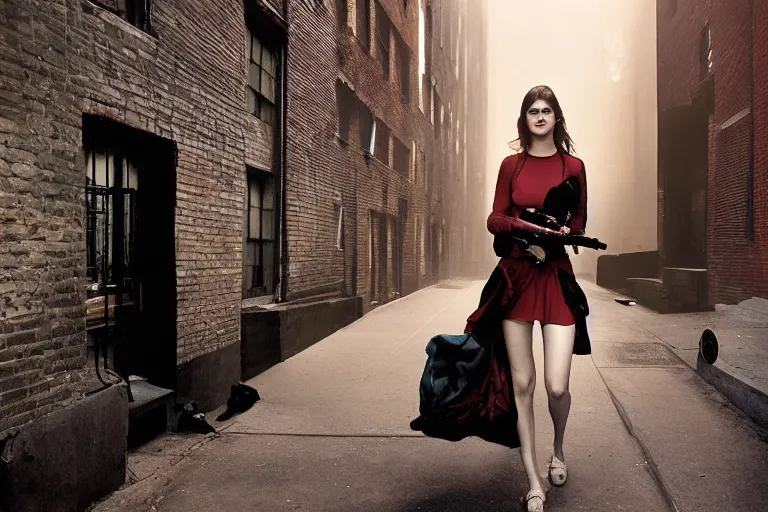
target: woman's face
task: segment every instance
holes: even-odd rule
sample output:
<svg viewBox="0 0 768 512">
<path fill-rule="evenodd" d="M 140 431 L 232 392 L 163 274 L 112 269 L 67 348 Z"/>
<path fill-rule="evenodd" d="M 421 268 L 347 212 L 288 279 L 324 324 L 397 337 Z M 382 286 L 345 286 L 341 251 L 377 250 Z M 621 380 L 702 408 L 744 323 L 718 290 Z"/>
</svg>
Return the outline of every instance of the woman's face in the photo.
<svg viewBox="0 0 768 512">
<path fill-rule="evenodd" d="M 530 106 L 526 114 L 527 124 L 530 131 L 535 137 L 542 137 L 546 136 L 552 132 L 555 126 L 556 121 L 554 111 L 546 101 L 539 99 Z"/>
</svg>

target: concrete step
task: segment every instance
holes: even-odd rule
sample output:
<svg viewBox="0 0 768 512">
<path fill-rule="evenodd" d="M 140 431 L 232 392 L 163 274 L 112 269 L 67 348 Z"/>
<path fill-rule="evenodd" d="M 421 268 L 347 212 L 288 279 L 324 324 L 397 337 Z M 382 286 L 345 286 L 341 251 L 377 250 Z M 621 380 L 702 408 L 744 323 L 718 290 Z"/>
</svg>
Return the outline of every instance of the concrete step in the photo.
<svg viewBox="0 0 768 512">
<path fill-rule="evenodd" d="M 662 272 L 662 279 L 670 300 L 670 305 L 675 312 L 688 312 L 709 311 L 713 309 L 708 305 L 708 269 L 696 268 L 665 267 Z"/>
<path fill-rule="evenodd" d="M 658 278 L 649 278 L 629 278 L 626 280 L 627 284 L 627 295 L 634 298 L 639 304 L 655 311 L 663 313 L 668 311 L 668 302 L 665 295 L 663 281 Z"/>
<path fill-rule="evenodd" d="M 638 303 L 660 313 L 683 313 L 713 311 L 712 307 L 708 305 L 707 269 L 666 267 L 662 270 L 661 277 L 627 278 L 627 295 L 636 299 Z"/>
<path fill-rule="evenodd" d="M 128 444 L 129 448 L 135 448 L 145 443 L 159 435 L 175 428 L 174 420 L 175 392 L 172 390 L 153 385 L 143 380 L 130 381 L 131 389 L 134 401 L 129 403 L 129 417 Z"/>
</svg>

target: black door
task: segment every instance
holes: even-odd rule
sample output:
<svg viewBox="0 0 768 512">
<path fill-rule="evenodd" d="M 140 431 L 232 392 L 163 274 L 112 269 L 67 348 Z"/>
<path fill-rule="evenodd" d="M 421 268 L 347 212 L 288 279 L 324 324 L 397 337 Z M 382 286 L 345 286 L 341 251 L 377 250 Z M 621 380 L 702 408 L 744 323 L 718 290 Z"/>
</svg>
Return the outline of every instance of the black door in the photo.
<svg viewBox="0 0 768 512">
<path fill-rule="evenodd" d="M 706 212 L 708 153 L 708 112 L 704 107 L 690 106 L 681 106 L 661 111 L 659 118 L 659 183 L 662 193 L 663 204 L 660 209 L 659 235 L 661 263 L 662 267 L 707 268 L 706 243 Z"/>
</svg>

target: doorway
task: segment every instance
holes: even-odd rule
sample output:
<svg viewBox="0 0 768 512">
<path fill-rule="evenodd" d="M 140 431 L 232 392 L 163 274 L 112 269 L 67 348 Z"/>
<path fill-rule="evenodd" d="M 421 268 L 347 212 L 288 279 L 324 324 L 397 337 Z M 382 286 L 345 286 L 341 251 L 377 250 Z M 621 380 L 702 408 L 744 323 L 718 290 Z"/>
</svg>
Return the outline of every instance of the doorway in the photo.
<svg viewBox="0 0 768 512">
<path fill-rule="evenodd" d="M 685 105 L 663 110 L 659 116 L 659 185 L 663 193 L 663 206 L 660 211 L 662 215 L 659 225 L 660 231 L 661 267 L 667 267 L 707 269 L 706 234 L 709 112 L 705 107 Z"/>
<path fill-rule="evenodd" d="M 152 384 L 169 389 L 176 388 L 176 279 L 174 217 L 175 213 L 176 151 L 173 142 L 98 116 L 83 115 L 83 146 L 86 158 L 85 229 L 86 241 L 87 313 L 87 329 L 97 360 L 101 352 L 105 362 L 109 359 L 115 371 L 125 380 L 132 375 L 141 376 Z"/>
</svg>

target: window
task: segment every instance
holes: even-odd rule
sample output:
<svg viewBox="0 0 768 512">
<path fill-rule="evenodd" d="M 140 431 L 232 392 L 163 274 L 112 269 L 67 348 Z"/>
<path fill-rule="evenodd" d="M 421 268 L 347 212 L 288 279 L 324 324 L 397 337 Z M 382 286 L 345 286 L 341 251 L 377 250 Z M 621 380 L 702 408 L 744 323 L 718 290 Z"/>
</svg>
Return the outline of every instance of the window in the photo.
<svg viewBox="0 0 768 512">
<path fill-rule="evenodd" d="M 711 40 L 711 29 L 709 24 L 707 24 L 700 34 L 700 78 L 702 81 L 708 78 L 708 76 L 713 72 L 712 65 L 713 67 L 712 56 L 713 56 Z"/>
<path fill-rule="evenodd" d="M 248 171 L 247 176 L 247 194 L 246 249 L 244 253 L 244 296 L 249 297 L 267 295 L 274 292 L 274 274 L 275 234 L 276 230 L 274 184 L 273 178 L 269 173 Z"/>
<path fill-rule="evenodd" d="M 391 23 L 386 13 L 379 3 L 376 1 L 376 18 L 377 32 L 376 37 L 377 59 L 379 60 L 384 76 L 389 80 L 390 72 L 390 45 Z"/>
<path fill-rule="evenodd" d="M 132 25 L 147 33 L 151 33 L 151 0 L 91 0 L 91 2 L 109 11 L 123 19 Z"/>
<path fill-rule="evenodd" d="M 422 113 L 426 112 L 428 103 L 426 99 L 427 98 L 428 86 L 426 79 L 426 55 L 425 46 L 426 42 L 425 31 L 425 18 L 422 0 L 419 0 L 418 11 L 418 28 L 419 32 L 418 55 L 418 72 L 417 70 L 418 83 L 419 107 Z"/>
<path fill-rule="evenodd" d="M 337 79 L 336 84 L 336 96 L 338 116 L 338 135 L 345 140 L 349 140 L 350 120 L 357 102 L 353 93 L 346 84 Z"/>
<path fill-rule="evenodd" d="M 426 176 L 425 153 L 414 141 L 412 150 L 413 152 L 413 182 L 426 188 Z"/>
<path fill-rule="evenodd" d="M 373 154 L 374 139 L 375 133 L 374 119 L 372 114 L 366 105 L 360 102 L 358 105 L 359 129 L 359 142 L 360 146 L 368 151 L 368 153 Z"/>
<path fill-rule="evenodd" d="M 266 123 L 272 125 L 275 119 L 275 111 L 277 80 L 277 63 L 275 54 L 247 30 L 249 57 L 249 68 L 246 95 L 247 110 Z"/>
<path fill-rule="evenodd" d="M 390 166 L 389 155 L 389 147 L 390 129 L 380 119 L 376 119 L 376 125 L 375 142 L 374 155 L 378 160 L 387 165 Z"/>
<path fill-rule="evenodd" d="M 89 284 L 123 284 L 115 281 L 115 267 L 119 264 L 123 269 L 122 274 L 126 274 L 126 269 L 130 269 L 134 259 L 133 242 L 133 229 L 135 222 L 135 196 L 138 185 L 138 171 L 134 164 L 126 158 L 116 154 L 113 148 L 100 148 L 96 151 L 90 150 L 86 155 L 86 279 Z M 113 262 L 113 258 L 117 253 L 120 262 Z"/>
<path fill-rule="evenodd" d="M 356 0 L 356 37 L 365 49 L 369 49 L 370 41 L 370 0 Z"/>
<path fill-rule="evenodd" d="M 336 248 L 339 250 L 344 250 L 344 227 L 343 216 L 344 210 L 342 205 L 336 204 L 334 207 L 334 217 L 336 220 Z"/>
<path fill-rule="evenodd" d="M 410 165 L 411 157 L 409 148 L 396 137 L 393 137 L 393 161 L 393 169 L 406 178 L 410 178 Z"/>
<path fill-rule="evenodd" d="M 344 30 L 347 24 L 348 20 L 348 9 L 347 0 L 335 0 L 335 4 L 337 24 L 340 30 Z"/>
<path fill-rule="evenodd" d="M 400 80 L 400 93 L 406 103 L 410 103 L 410 53 L 409 49 L 403 40 L 398 35 L 396 38 L 396 58 L 399 78 Z"/>
</svg>

